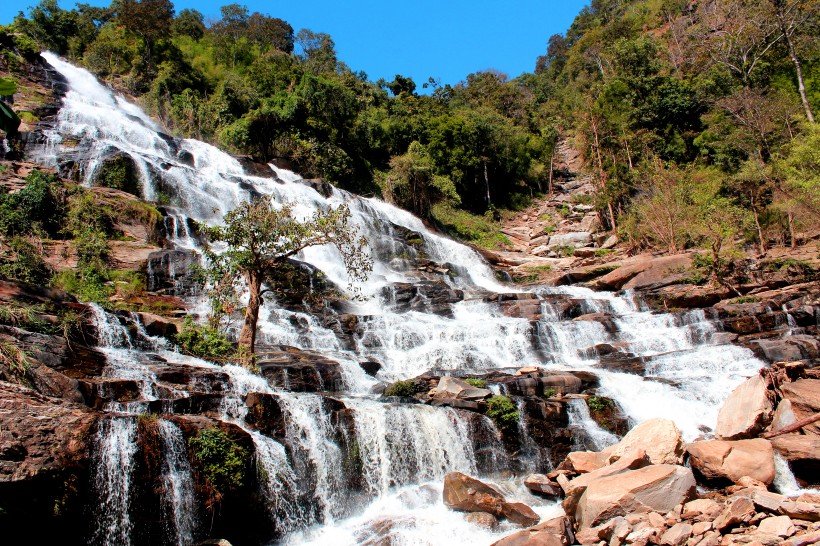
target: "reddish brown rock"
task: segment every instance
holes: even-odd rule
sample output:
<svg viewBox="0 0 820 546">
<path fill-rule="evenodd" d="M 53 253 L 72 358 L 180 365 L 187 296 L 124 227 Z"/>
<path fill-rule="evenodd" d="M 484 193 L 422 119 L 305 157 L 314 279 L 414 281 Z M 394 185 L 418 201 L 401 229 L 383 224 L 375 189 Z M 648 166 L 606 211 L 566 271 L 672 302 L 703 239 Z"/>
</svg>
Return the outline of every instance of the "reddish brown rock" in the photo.
<svg viewBox="0 0 820 546">
<path fill-rule="evenodd" d="M 656 418 L 642 422 L 629 431 L 620 442 L 603 450 L 612 461 L 635 449 L 643 449 L 652 464 L 682 464 L 686 445 L 682 438 L 681 434 L 674 422 L 668 419 Z"/>
<path fill-rule="evenodd" d="M 662 513 L 670 512 L 678 505 L 693 497 L 695 490 L 695 480 L 690 469 L 680 466 L 663 464 L 650 466 L 595 480 L 589 484 L 578 502 L 574 515 L 580 529 L 595 526 L 613 517 L 638 512 L 647 512 L 654 511 Z"/>
<path fill-rule="evenodd" d="M 719 412 L 715 434 L 718 439 L 725 440 L 733 440 L 751 438 L 763 430 L 771 421 L 773 409 L 768 397 L 768 390 L 761 376 L 757 375 L 740 384 L 730 395 L 724 403 Z"/>
<path fill-rule="evenodd" d="M 561 517 L 552 519 L 530 528 L 517 532 L 502 539 L 492 544 L 492 546 L 566 546 L 573 543 L 571 529 L 565 517 Z"/>
<path fill-rule="evenodd" d="M 733 441 L 710 441 L 696 442 L 688 445 L 687 450 L 690 456 L 690 465 L 708 480 L 729 480 L 737 484 L 745 475 L 766 485 L 770 485 L 774 479 L 775 471 L 772 445 L 768 440 L 760 439 Z"/>
</svg>

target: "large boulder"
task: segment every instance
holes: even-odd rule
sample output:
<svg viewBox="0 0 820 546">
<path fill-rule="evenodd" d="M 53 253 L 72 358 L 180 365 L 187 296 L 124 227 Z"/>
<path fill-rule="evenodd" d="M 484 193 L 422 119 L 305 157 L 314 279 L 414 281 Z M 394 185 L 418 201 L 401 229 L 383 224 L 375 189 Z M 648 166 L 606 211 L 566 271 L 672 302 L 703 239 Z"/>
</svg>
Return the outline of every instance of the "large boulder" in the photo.
<svg viewBox="0 0 820 546">
<path fill-rule="evenodd" d="M 667 513 L 694 496 L 696 485 L 695 479 L 690 469 L 678 465 L 658 464 L 594 480 L 589 484 L 580 499 L 574 514 L 579 529 L 584 529 L 598 525 L 612 518 L 638 512 L 652 512 Z"/>
<path fill-rule="evenodd" d="M 629 452 L 614 463 L 577 477 L 572 480 L 565 482 L 559 479 L 559 482 L 564 490 L 566 496 L 562 504 L 564 509 L 567 514 L 572 514 L 576 509 L 581 497 L 589 486 L 595 481 L 623 473 L 627 471 L 642 468 L 648 466 L 650 462 L 648 457 L 643 449 L 638 449 Z"/>
<path fill-rule="evenodd" d="M 687 446 L 691 466 L 709 481 L 729 480 L 736 483 L 744 476 L 748 476 L 767 485 L 773 483 L 775 472 L 772 443 L 764 439 L 751 439 L 735 441 L 705 441 L 692 443 Z"/>
<path fill-rule="evenodd" d="M 448 376 L 442 376 L 437 386 L 430 393 L 433 398 L 451 398 L 467 400 L 480 400 L 488 397 L 493 394 L 489 389 L 483 388 L 478 388 L 460 379 Z"/>
<path fill-rule="evenodd" d="M 820 379 L 801 379 L 791 383 L 787 383 L 781 386 L 781 392 L 783 393 L 784 401 L 788 401 L 796 419 L 801 420 L 820 412 Z M 820 422 L 815 423 L 804 427 L 804 431 L 820 434 Z"/>
<path fill-rule="evenodd" d="M 625 454 L 638 449 L 643 449 L 652 464 L 681 464 L 686 445 L 679 430 L 672 420 L 660 418 L 656 418 L 642 422 L 635 427 L 618 443 L 603 450 L 611 460 L 621 458 Z"/>
<path fill-rule="evenodd" d="M 485 512 L 523 526 L 529 526 L 537 524 L 540 518 L 530 507 L 522 503 L 511 503 L 506 501 L 503 494 L 488 484 L 459 472 L 452 472 L 445 475 L 443 494 L 443 498 L 445 505 L 454 510 L 469 512 Z"/>
<path fill-rule="evenodd" d="M 762 431 L 771 421 L 773 409 L 768 397 L 768 390 L 761 376 L 757 375 L 740 384 L 730 395 L 724 403 L 719 412 L 715 435 L 720 440 L 734 440 L 750 438 Z"/>
<path fill-rule="evenodd" d="M 791 469 L 796 477 L 812 484 L 820 484 L 820 435 L 814 434 L 806 434 L 792 433 L 775 437 L 771 439 L 773 446 L 789 463 Z"/>
</svg>

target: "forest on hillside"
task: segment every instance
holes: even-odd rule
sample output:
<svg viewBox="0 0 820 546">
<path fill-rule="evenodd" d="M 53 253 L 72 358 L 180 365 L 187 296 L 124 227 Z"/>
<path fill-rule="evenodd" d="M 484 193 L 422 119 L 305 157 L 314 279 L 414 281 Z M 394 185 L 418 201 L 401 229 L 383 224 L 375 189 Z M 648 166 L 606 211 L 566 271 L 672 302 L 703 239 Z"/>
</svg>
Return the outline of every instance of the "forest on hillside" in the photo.
<svg viewBox="0 0 820 546">
<path fill-rule="evenodd" d="M 461 238 L 486 247 L 503 246 L 503 236 L 493 226 L 505 209 L 521 209 L 535 196 L 552 191 L 553 162 L 558 142 L 566 141 L 579 150 L 597 188 L 595 205 L 605 225 L 634 247 L 673 251 L 702 246 L 715 269 L 743 244 L 764 253 L 771 244 L 798 244 L 802 235 L 816 231 L 820 205 L 820 130 L 814 120 L 820 105 L 820 2 L 813 0 L 595 0 L 579 14 L 565 34 L 545 38 L 545 55 L 533 60 L 534 71 L 513 78 L 494 70 L 471 74 L 456 85 L 423 82 L 424 94 L 408 76 L 374 82 L 338 58 L 331 35 L 306 29 L 295 31 L 286 21 L 233 3 L 222 8 L 218 19 L 209 20 L 195 9 L 176 10 L 170 0 L 116 0 L 106 9 L 78 3 L 74 9 L 61 9 L 55 0 L 44 0 L 0 30 L 0 69 L 19 74 L 46 48 L 66 57 L 134 96 L 175 135 L 201 139 L 262 162 L 285 158 L 307 177 L 321 177 L 345 189 L 379 196 L 443 226 Z"/>
</svg>

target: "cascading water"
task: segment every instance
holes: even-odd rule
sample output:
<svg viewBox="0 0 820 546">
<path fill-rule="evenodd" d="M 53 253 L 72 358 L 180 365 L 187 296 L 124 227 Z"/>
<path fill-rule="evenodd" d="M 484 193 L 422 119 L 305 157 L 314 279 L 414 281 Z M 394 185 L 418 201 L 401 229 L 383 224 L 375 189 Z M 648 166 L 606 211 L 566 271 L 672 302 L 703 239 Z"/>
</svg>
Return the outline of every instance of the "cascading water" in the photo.
<svg viewBox="0 0 820 546">
<path fill-rule="evenodd" d="M 165 226 L 175 249 L 196 250 L 200 244 L 189 228 L 191 220 L 217 225 L 228 211 L 257 194 L 271 194 L 277 203 L 292 203 L 299 218 L 319 209 L 348 203 L 354 223 L 371 243 L 375 264 L 369 279 L 354 286 L 366 299 L 348 302 L 349 312 L 360 317 L 359 329 L 348 345 L 314 316 L 266 301 L 260 316 L 260 341 L 312 350 L 340 363 L 346 392 L 337 399 L 352 416 L 353 427 L 346 432 L 360 462 L 365 500 L 356 506 L 339 473 L 345 459 L 339 444 L 338 423 L 332 423 L 321 395 L 282 392 L 287 383 L 272 388 L 264 378 L 234 366 L 219 367 L 180 354 L 167 346 L 142 346 L 115 317 L 94 306 L 100 345 L 108 360 L 105 378 L 139 381 L 141 404 L 160 398 L 155 372 L 141 360 L 145 348 L 181 366 L 218 369 L 230 379 L 223 392 L 220 419 L 244 429 L 253 441 L 260 485 L 268 514 L 289 544 L 357 544 L 378 536 L 378 522 L 392 520 L 391 544 L 487 544 L 509 529 L 492 532 L 478 529 L 441 505 L 441 479 L 448 471 L 479 472 L 481 459 L 491 459 L 499 470 L 506 468 L 506 456 L 498 456 L 497 432 L 486 417 L 473 415 L 493 440 L 483 447 L 494 452 L 489 458 L 474 450 L 468 420 L 461 410 L 406 404 L 386 404 L 367 396 L 376 382 L 410 378 L 433 368 L 457 371 L 526 366 L 589 370 L 600 378 L 599 394 L 615 398 L 633 422 L 661 415 L 675 420 L 688 440 L 714 425 L 720 403 L 743 378 L 754 374 L 762 365 L 748 350 L 714 342 L 717 326 L 702 313 L 666 314 L 649 312 L 632 294 L 616 295 L 572 287 L 540 289 L 535 293 L 544 298 L 542 317 L 537 321 L 507 316 L 483 298 L 489 293 L 510 293 L 518 290 L 501 284 L 476 252 L 427 229 L 419 218 L 376 199 L 365 199 L 334 188 L 326 198 L 292 172 L 273 167 L 271 178 L 246 175 L 238 159 L 200 141 L 170 138 L 141 110 L 98 83 L 92 75 L 47 53 L 44 59 L 69 82 L 55 128 L 44 145 L 32 152 L 41 162 L 57 166 L 66 158 L 79 163 L 85 184 L 94 184 L 95 171 L 112 151 L 129 155 L 141 174 L 144 199 L 171 199 Z M 145 406 L 111 404 L 106 410 L 117 413 L 103 421 L 97 433 L 95 483 L 102 515 L 93 542 L 128 544 L 132 525 L 128 516 L 130 473 L 136 442 L 135 413 Z M 166 494 L 175 507 L 166 510 L 180 545 L 196 534 L 195 508 L 186 505 L 189 492 L 180 439 L 170 421 L 160 420 L 165 442 Z M 406 257 L 418 255 L 420 248 L 428 260 L 446 265 L 448 273 L 436 278 L 438 285 L 465 294 L 448 303 L 448 313 L 429 313 L 430 297 L 419 293 L 419 308 L 403 309 L 395 299 L 396 283 L 418 283 L 419 275 Z M 277 398 L 285 423 L 285 438 L 267 436 L 247 425 L 245 397 L 254 391 Z M 348 287 L 349 280 L 339 253 L 329 246 L 303 250 L 297 258 L 320 270 L 337 287 Z M 570 418 L 587 432 L 594 448 L 613 441 L 583 413 L 580 400 L 570 402 Z M 637 362 L 640 374 L 602 367 L 599 347 L 605 343 Z M 549 298 L 578 302 L 580 320 L 567 320 Z M 372 359 L 382 364 L 376 380 L 366 374 L 358 363 Z M 421 246 L 409 245 L 400 234 L 415 233 Z"/>
<path fill-rule="evenodd" d="M 569 426 L 576 429 L 575 436 L 576 447 L 580 450 L 599 451 L 609 446 L 614 444 L 618 441 L 618 437 L 603 428 L 596 422 L 592 418 L 586 402 L 581 399 L 570 399 L 568 406 Z"/>
<path fill-rule="evenodd" d="M 162 450 L 164 458 L 163 478 L 165 487 L 163 497 L 166 508 L 165 513 L 173 515 L 167 525 L 168 535 L 176 538 L 175 543 L 179 546 L 187 546 L 194 543 L 197 517 L 195 511 L 195 503 L 192 472 L 184 439 L 180 430 L 175 424 L 167 420 L 163 419 L 158 421 L 158 426 L 162 442 Z"/>
<path fill-rule="evenodd" d="M 93 544 L 116 544 L 126 546 L 131 544 L 133 525 L 130 516 L 132 471 L 135 463 L 137 428 L 135 419 L 126 417 L 111 417 L 100 422 L 95 438 L 92 479 L 96 502 L 96 526 L 93 532 Z"/>
</svg>

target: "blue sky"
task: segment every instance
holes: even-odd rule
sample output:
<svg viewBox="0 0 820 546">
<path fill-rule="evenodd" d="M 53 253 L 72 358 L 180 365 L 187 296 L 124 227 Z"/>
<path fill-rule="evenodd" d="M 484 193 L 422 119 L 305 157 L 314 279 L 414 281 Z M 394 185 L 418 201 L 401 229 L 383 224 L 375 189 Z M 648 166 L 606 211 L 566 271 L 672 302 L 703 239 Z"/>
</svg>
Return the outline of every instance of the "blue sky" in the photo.
<svg viewBox="0 0 820 546">
<path fill-rule="evenodd" d="M 305 28 L 330 34 L 335 42 L 339 58 L 356 71 L 364 70 L 372 81 L 382 77 L 390 81 L 396 73 L 413 77 L 419 87 L 431 76 L 452 84 L 462 80 L 470 73 L 491 68 L 507 73 L 511 77 L 533 71 L 536 57 L 545 52 L 548 38 L 554 33 L 563 33 L 588 0 L 423 0 L 407 1 L 385 0 L 300 0 L 288 2 L 250 1 L 243 2 L 252 12 L 257 11 L 287 20 L 296 31 Z M 186 8 L 196 8 L 208 17 L 218 18 L 219 7 L 233 0 L 203 1 L 177 0 L 175 4 L 177 11 Z M 20 9 L 25 11 L 38 0 L 4 0 L 0 9 L 0 23 L 8 24 Z M 62 8 L 73 7 L 74 1 L 59 2 Z M 107 5 L 111 3 L 92 0 L 92 5 Z"/>
</svg>

